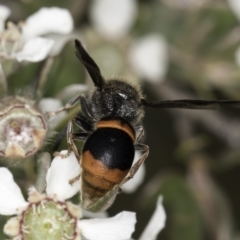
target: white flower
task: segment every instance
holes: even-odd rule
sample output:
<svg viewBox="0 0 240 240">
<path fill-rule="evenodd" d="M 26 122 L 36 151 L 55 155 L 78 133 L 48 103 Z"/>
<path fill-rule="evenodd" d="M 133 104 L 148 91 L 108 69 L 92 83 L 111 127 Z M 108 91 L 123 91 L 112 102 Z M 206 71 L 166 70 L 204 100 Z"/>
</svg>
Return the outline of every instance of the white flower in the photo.
<svg viewBox="0 0 240 240">
<path fill-rule="evenodd" d="M 134 226 L 136 222 L 135 215 L 135 213 L 124 211 L 111 218 L 104 219 L 100 218 L 102 219 L 83 220 L 79 221 L 79 228 L 82 230 L 83 234 L 87 239 L 92 240 L 124 240 L 129 238 L 132 234 L 134 230 Z"/>
<path fill-rule="evenodd" d="M 51 165 L 49 169 L 48 170 L 46 178 L 47 185 L 46 190 L 47 195 L 51 197 L 55 197 L 60 200 L 64 200 L 70 198 L 76 194 L 79 190 L 80 189 L 80 185 L 78 181 L 74 182 L 73 184 L 69 184 L 69 180 L 73 179 L 74 178 L 80 174 L 80 166 L 73 152 L 66 158 L 61 158 L 60 156 L 56 156 L 53 160 Z M 61 151 L 61 155 L 67 153 L 66 149 L 65 151 Z"/>
<path fill-rule="evenodd" d="M 142 234 L 139 239 L 140 240 L 156 240 L 157 236 L 161 230 L 165 227 L 166 218 L 166 214 L 164 208 L 162 204 L 162 196 L 159 196 L 158 199 L 156 208 L 148 224 L 144 230 Z"/>
<path fill-rule="evenodd" d="M 49 8 L 44 7 L 32 15 L 27 18 L 24 25 L 22 30 L 23 32 L 23 36 L 26 38 L 31 38 L 36 36 L 43 35 L 48 33 L 52 33 L 67 34 L 71 32 L 73 28 L 73 20 L 70 13 L 67 9 L 62 9 L 57 7 L 53 7 Z"/>
<path fill-rule="evenodd" d="M 240 67 L 240 47 L 238 47 L 235 52 L 235 60 L 238 66 Z"/>
<path fill-rule="evenodd" d="M 77 37 L 70 33 L 73 31 L 74 26 L 73 19 L 70 13 L 67 9 L 62 9 L 57 7 L 53 7 L 49 8 L 44 7 L 26 19 L 25 23 L 23 27 L 23 36 L 28 39 L 31 38 L 42 35 L 46 35 L 47 39 L 54 41 L 54 45 L 53 45 L 49 54 L 52 56 L 59 54 L 65 44 L 70 40 Z"/>
<path fill-rule="evenodd" d="M 36 37 L 28 40 L 23 46 L 21 50 L 22 51 L 18 51 L 15 56 L 18 61 L 20 62 L 25 60 L 26 61 L 37 62 L 42 60 L 46 58 L 47 55 L 52 47 L 54 42 L 52 40 L 48 40 L 44 38 L 40 37 Z"/>
<path fill-rule="evenodd" d="M 14 182 L 13 177 L 9 170 L 6 168 L 1 167 L 3 168 L 0 168 L 0 176 L 1 180 L 0 187 L 1 192 L 0 205 L 0 214 L 3 215 L 11 215 L 19 213 L 20 211 L 25 209 L 28 205 L 28 204 L 24 199 L 20 189 Z"/>
<path fill-rule="evenodd" d="M 68 158 L 55 157 L 48 171 L 46 179 L 47 183 L 46 194 L 39 194 L 34 188 L 30 188 L 28 202 L 25 201 L 18 186 L 14 181 L 11 172 L 6 168 L 0 168 L 0 190 L 1 194 L 0 203 L 0 214 L 7 215 L 18 215 L 9 220 L 4 227 L 4 232 L 15 240 L 24 238 L 26 240 L 30 239 L 35 233 L 39 236 L 47 236 L 47 240 L 54 239 L 60 239 L 55 237 L 60 234 L 70 240 L 80 240 L 80 233 L 89 240 L 120 240 L 129 239 L 133 231 L 136 220 L 135 213 L 129 212 L 121 212 L 114 217 L 103 219 L 78 220 L 81 216 L 80 208 L 74 205 L 69 202 L 65 202 L 66 199 L 71 197 L 76 194 L 81 184 L 77 181 L 70 186 L 69 181 L 78 175 L 80 171 L 79 165 L 75 156 L 72 152 Z M 61 155 L 67 152 L 62 150 Z M 30 227 L 34 224 L 34 228 Z M 39 214 L 33 214 L 37 212 Z"/>
<path fill-rule="evenodd" d="M 229 0 L 227 1 L 231 9 L 238 19 L 240 20 L 240 1 L 238 0 Z"/>
<path fill-rule="evenodd" d="M 137 13 L 137 4 L 136 0 L 120 0 L 122 1 L 116 0 L 94 0 L 91 7 L 90 12 L 90 17 L 93 24 L 99 33 L 107 38 L 114 40 L 123 37 L 127 35 L 132 26 L 135 21 Z"/>
<path fill-rule="evenodd" d="M 112 40 L 117 40 L 123 42 L 124 36 L 128 41 L 129 34 L 132 27 L 136 20 L 138 9 L 138 2 L 134 0 L 95 0 L 92 5 L 90 11 L 90 18 L 96 31 L 100 34 L 103 39 Z M 129 53 L 128 59 L 132 68 L 136 73 L 139 76 L 152 82 L 159 82 L 164 80 L 164 77 L 167 71 L 168 63 L 168 48 L 166 40 L 160 34 L 151 34 L 139 39 L 135 39 L 128 49 Z"/>
<path fill-rule="evenodd" d="M 5 22 L 5 20 L 9 17 L 10 13 L 10 9 L 8 7 L 0 5 L 0 32 L 3 31 Z"/>
<path fill-rule="evenodd" d="M 44 37 L 39 37 L 50 33 L 63 34 L 67 34 L 71 32 L 73 28 L 73 20 L 68 10 L 59 8 L 58 7 L 44 8 L 41 9 L 37 12 L 26 19 L 25 23 L 20 23 L 16 25 L 10 22 L 7 23 L 7 29 L 1 28 L 1 24 L 4 26 L 5 21 L 9 14 L 4 13 L 1 9 L 6 8 L 5 12 L 10 12 L 8 8 L 0 5 L 0 54 L 0 58 L 5 59 L 17 59 L 19 62 L 24 60 L 34 62 L 40 61 L 46 58 L 49 54 L 52 49 L 56 47 L 59 49 L 58 44 L 54 44 L 54 40 Z M 55 50 L 53 54 L 57 54 Z M 62 41 L 61 44 L 62 47 Z"/>
<path fill-rule="evenodd" d="M 240 1 L 234 0 L 228 0 L 228 3 L 231 9 L 238 19 L 240 20 Z M 240 67 L 240 47 L 238 47 L 235 52 L 235 60 L 238 66 Z"/>
<path fill-rule="evenodd" d="M 73 153 L 67 158 L 55 157 L 48 171 L 46 180 L 47 184 L 46 192 L 47 196 L 55 198 L 59 200 L 64 200 L 73 196 L 79 191 L 80 185 L 77 181 L 74 184 L 70 185 L 68 181 L 78 175 L 80 171 L 80 167 L 76 158 Z M 17 214 L 22 207 L 26 207 L 28 204 L 24 199 L 18 186 L 14 181 L 11 172 L 6 168 L 2 167 L 0 170 L 0 190 L 1 194 L 0 203 L 0 214 L 8 215 Z M 62 151 L 61 153 L 66 153 L 66 151 Z"/>
<path fill-rule="evenodd" d="M 164 79 L 167 70 L 168 58 L 168 52 L 167 43 L 163 37 L 158 34 L 152 34 L 141 38 L 134 42 L 133 46 L 130 50 L 129 56 L 130 62 L 134 70 L 141 76 L 153 82 L 158 82 Z"/>
</svg>

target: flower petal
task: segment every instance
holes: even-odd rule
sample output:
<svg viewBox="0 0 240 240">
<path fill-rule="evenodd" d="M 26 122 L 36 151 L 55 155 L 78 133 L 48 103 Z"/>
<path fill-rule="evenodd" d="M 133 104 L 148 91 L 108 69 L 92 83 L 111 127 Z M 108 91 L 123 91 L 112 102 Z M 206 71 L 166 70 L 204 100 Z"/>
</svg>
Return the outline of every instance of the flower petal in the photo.
<svg viewBox="0 0 240 240">
<path fill-rule="evenodd" d="M 124 211 L 111 218 L 101 219 L 81 220 L 78 222 L 78 226 L 83 236 L 90 240 L 122 240 L 129 239 L 131 236 L 135 228 L 136 218 L 136 213 Z"/>
<path fill-rule="evenodd" d="M 68 182 L 78 176 L 80 173 L 80 166 L 73 152 L 67 157 L 63 159 L 60 155 L 54 158 L 48 171 L 46 179 L 47 183 L 47 187 L 46 189 L 47 195 L 54 198 L 55 197 L 59 200 L 64 200 L 70 198 L 76 194 L 79 190 L 80 189 L 80 185 L 79 181 L 75 181 L 72 185 Z M 61 151 L 60 154 L 66 154 L 67 150 L 63 151 Z"/>
<path fill-rule="evenodd" d="M 73 29 L 73 21 L 72 17 L 70 13 L 67 9 L 64 9 L 56 7 L 52 7 L 50 8 L 42 8 L 38 11 L 26 19 L 25 25 L 23 27 L 23 35 L 26 39 L 27 38 L 33 37 L 49 33 L 55 33 L 66 34 L 70 33 Z"/>
<path fill-rule="evenodd" d="M 130 0 L 94 0 L 91 8 L 90 15 L 91 20 L 97 31 L 104 37 L 112 39 L 116 39 L 123 36 L 127 35 L 132 26 L 135 21 L 137 14 L 137 1 L 133 0 L 129 1 Z"/>
<path fill-rule="evenodd" d="M 49 53 L 54 43 L 53 40 L 48 39 L 39 37 L 35 37 L 37 38 L 32 38 L 25 42 L 25 44 L 22 50 L 16 54 L 16 57 L 19 62 L 23 61 L 24 60 L 32 62 L 36 62 L 41 61 L 45 59 Z"/>
<path fill-rule="evenodd" d="M 3 5 L 0 5 L 0 32 L 1 32 L 3 31 L 5 26 L 3 25 L 5 25 L 5 21 L 9 16 L 11 12 L 9 8 Z"/>
<path fill-rule="evenodd" d="M 82 214 L 84 218 L 107 218 L 109 216 L 107 212 L 107 211 L 98 212 L 94 212 L 88 211 L 84 209 L 82 209 Z"/>
<path fill-rule="evenodd" d="M 57 98 L 62 100 L 63 101 L 67 102 L 75 96 L 76 96 L 83 93 L 84 94 L 89 90 L 89 86 L 86 84 L 72 84 L 70 85 L 69 85 L 60 90 L 55 96 Z"/>
<path fill-rule="evenodd" d="M 235 59 L 238 66 L 239 68 L 240 66 L 240 46 L 236 49 L 235 54 Z"/>
<path fill-rule="evenodd" d="M 62 107 L 62 104 L 60 100 L 55 98 L 44 98 L 40 100 L 39 105 L 40 110 L 44 113 L 52 111 L 55 111 Z M 63 111 L 53 117 L 50 122 L 50 127 L 53 128 L 66 116 L 66 111 Z"/>
<path fill-rule="evenodd" d="M 157 203 L 156 209 L 151 218 L 147 226 L 140 237 L 139 240 L 155 240 L 160 231 L 165 227 L 166 215 L 165 211 L 162 204 L 162 196 L 159 196 Z"/>
<path fill-rule="evenodd" d="M 227 1 L 231 9 L 238 19 L 240 20 L 240 1 L 234 0 L 229 0 Z"/>
<path fill-rule="evenodd" d="M 1 167 L 0 170 L 0 191 L 1 195 L 0 200 L 0 214 L 5 215 L 11 215 L 16 214 L 21 210 L 27 206 L 28 204 L 23 197 L 23 196 L 20 189 L 16 183 L 14 181 L 12 174 L 7 168 Z"/>
<path fill-rule="evenodd" d="M 49 55 L 51 56 L 55 56 L 59 55 L 64 47 L 68 42 L 72 41 L 78 37 L 77 35 L 71 34 L 64 35 L 54 34 L 49 34 L 46 36 L 48 39 L 52 39 L 54 42 L 54 44 L 51 50 Z"/>
<path fill-rule="evenodd" d="M 153 34 L 142 38 L 135 42 L 132 47 L 130 51 L 129 59 L 132 66 L 135 71 L 141 76 L 153 82 L 159 82 L 163 79 L 165 75 L 167 70 L 168 60 L 168 53 L 167 44 L 165 40 L 161 36 L 157 34 Z"/>
<path fill-rule="evenodd" d="M 143 182 L 146 170 L 145 171 L 145 166 L 146 165 L 142 164 L 137 172 L 134 177 L 122 186 L 122 190 L 127 193 L 132 193 L 136 191 L 136 190 L 139 186 Z M 140 152 L 136 150 L 133 164 L 137 162 L 141 156 Z"/>
</svg>

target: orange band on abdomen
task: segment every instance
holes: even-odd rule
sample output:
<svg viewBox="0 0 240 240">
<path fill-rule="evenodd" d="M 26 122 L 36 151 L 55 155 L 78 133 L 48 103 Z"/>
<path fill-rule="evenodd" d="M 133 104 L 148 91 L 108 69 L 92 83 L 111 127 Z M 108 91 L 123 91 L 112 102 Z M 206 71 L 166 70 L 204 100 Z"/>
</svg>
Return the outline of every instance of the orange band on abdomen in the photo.
<svg viewBox="0 0 240 240">
<path fill-rule="evenodd" d="M 130 126 L 126 123 L 122 123 L 121 120 L 114 119 L 112 120 L 102 120 L 98 122 L 96 127 L 99 128 L 113 128 L 121 130 L 128 134 L 131 138 L 134 143 L 135 141 L 135 137 L 136 139 L 135 133 L 131 126 Z"/>
</svg>

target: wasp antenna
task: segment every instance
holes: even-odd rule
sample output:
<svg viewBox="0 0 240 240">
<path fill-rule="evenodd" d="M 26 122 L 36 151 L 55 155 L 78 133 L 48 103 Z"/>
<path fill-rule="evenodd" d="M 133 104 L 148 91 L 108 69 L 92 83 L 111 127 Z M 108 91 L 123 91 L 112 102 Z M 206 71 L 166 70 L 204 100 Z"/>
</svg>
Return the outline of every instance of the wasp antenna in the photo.
<svg viewBox="0 0 240 240">
<path fill-rule="evenodd" d="M 217 109 L 220 107 L 228 106 L 236 108 L 240 108 L 240 101 L 224 100 L 193 100 L 189 99 L 173 100 L 152 101 L 148 101 L 144 99 L 141 99 L 141 102 L 142 106 L 146 107 L 157 108 L 171 108 L 190 109 L 204 109 L 208 110 Z"/>
<path fill-rule="evenodd" d="M 101 72 L 98 66 L 95 62 L 89 55 L 84 48 L 79 40 L 75 39 L 75 41 L 76 55 L 83 65 L 84 65 L 92 79 L 96 87 L 101 89 L 103 86 L 105 82 L 103 76 L 102 78 Z"/>
</svg>

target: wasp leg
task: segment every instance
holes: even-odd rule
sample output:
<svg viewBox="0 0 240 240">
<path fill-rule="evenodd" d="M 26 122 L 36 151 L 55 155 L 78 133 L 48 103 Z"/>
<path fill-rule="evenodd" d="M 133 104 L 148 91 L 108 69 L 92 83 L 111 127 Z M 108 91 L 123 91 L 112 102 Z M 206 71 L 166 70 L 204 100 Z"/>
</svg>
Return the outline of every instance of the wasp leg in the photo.
<svg viewBox="0 0 240 240">
<path fill-rule="evenodd" d="M 81 175 L 80 174 L 78 175 L 72 179 L 69 180 L 69 184 L 72 185 L 77 181 L 78 181 Z"/>
<path fill-rule="evenodd" d="M 80 154 L 73 140 L 80 140 L 84 141 L 90 134 L 89 132 L 81 132 L 73 133 L 73 124 L 77 123 L 76 122 L 76 118 L 74 117 L 69 121 L 67 131 L 67 137 L 68 151 L 68 155 L 73 151 L 78 160 L 79 158 L 80 160 Z M 78 118 L 77 117 L 78 124 L 76 125 L 80 126 L 80 125 L 82 126 L 82 130 L 86 130 L 86 128 L 84 128 L 84 124 L 86 124 L 86 122 L 80 120 L 82 119 Z"/>
<path fill-rule="evenodd" d="M 92 130 L 92 126 L 86 121 L 80 117 L 73 117 L 72 120 L 73 120 L 75 125 L 83 132 L 90 132 Z M 63 139 L 66 135 L 67 131 L 67 127 L 66 127 L 62 129 L 58 135 L 58 136 L 55 143 L 53 147 L 53 152 L 59 151 L 58 150 L 60 145 Z"/>
<path fill-rule="evenodd" d="M 71 136 L 71 145 L 72 143 L 71 147 L 74 152 L 75 155 L 79 161 L 81 160 L 80 157 L 80 155 L 73 141 L 74 140 L 78 140 L 82 141 L 86 140 L 86 138 L 92 133 L 88 132 L 74 132 L 76 133 L 71 133 L 70 138 Z M 79 175 L 70 180 L 69 179 L 69 184 L 71 185 L 78 180 L 79 180 L 80 176 L 80 173 Z M 77 150 L 77 156 L 76 154 L 75 150 L 76 152 Z M 73 149 L 75 148 L 76 150 Z"/>
<path fill-rule="evenodd" d="M 49 118 L 63 111 L 73 108 L 76 103 L 83 97 L 85 96 L 79 95 L 78 96 L 70 100 L 65 106 L 61 108 L 56 111 L 54 111 L 46 112 L 46 114 Z"/>
<path fill-rule="evenodd" d="M 86 120 L 81 117 L 73 117 L 72 120 L 77 127 L 80 128 L 81 131 L 86 132 L 90 132 L 92 129 L 91 123 L 90 125 Z"/>
<path fill-rule="evenodd" d="M 139 142 L 140 140 L 144 135 L 144 133 L 143 126 L 138 126 L 136 127 L 135 128 L 135 129 L 137 137 L 137 141 L 135 142 Z"/>
<path fill-rule="evenodd" d="M 63 158 L 65 158 L 69 156 L 72 151 L 73 151 L 78 160 L 79 158 L 80 160 L 80 155 L 77 148 L 74 143 L 73 140 L 80 140 L 84 141 L 88 137 L 90 133 L 88 131 L 90 127 L 90 126 L 87 122 L 80 118 L 74 117 L 69 121 L 66 132 L 67 136 L 68 152 L 69 153 L 64 154 L 54 153 L 55 155 L 60 156 Z M 73 133 L 73 124 L 75 124 L 79 127 L 82 132 Z M 58 144 L 59 146 L 59 143 Z"/>
<path fill-rule="evenodd" d="M 63 111 L 73 108 L 78 101 L 79 101 L 82 108 L 83 113 L 87 115 L 88 118 L 93 118 L 92 113 L 89 106 L 88 106 L 86 97 L 82 95 L 78 95 L 78 96 L 70 100 L 65 106 L 61 108 L 56 111 L 51 111 L 46 113 L 46 114 L 49 118 Z"/>
<path fill-rule="evenodd" d="M 149 147 L 146 145 L 139 143 L 138 142 L 135 146 L 135 149 L 138 150 L 139 150 L 144 152 L 140 159 L 132 166 L 128 174 L 122 182 L 120 183 L 119 187 L 120 187 L 130 180 L 132 178 L 133 178 L 136 173 L 147 157 L 149 153 Z"/>
<path fill-rule="evenodd" d="M 58 152 L 54 152 L 54 156 L 61 156 L 63 158 L 67 158 L 70 154 L 73 151 L 75 155 L 77 158 L 78 160 L 79 158 L 79 153 L 72 139 L 72 135 L 71 137 L 73 130 L 73 124 L 74 120 L 72 118 L 68 123 L 67 130 L 66 132 L 67 136 L 68 152 L 66 154 L 62 154 Z"/>
<path fill-rule="evenodd" d="M 81 96 L 83 97 L 80 98 L 81 112 L 82 114 L 89 119 L 93 119 L 94 118 L 93 115 L 91 108 L 89 105 L 91 104 L 87 101 L 86 97 Z"/>
<path fill-rule="evenodd" d="M 64 127 L 58 134 L 57 138 L 53 146 L 52 150 L 53 152 L 57 152 L 61 144 L 63 139 L 64 139 L 66 135 L 67 127 Z"/>
</svg>

